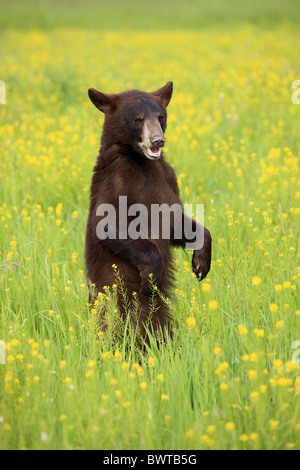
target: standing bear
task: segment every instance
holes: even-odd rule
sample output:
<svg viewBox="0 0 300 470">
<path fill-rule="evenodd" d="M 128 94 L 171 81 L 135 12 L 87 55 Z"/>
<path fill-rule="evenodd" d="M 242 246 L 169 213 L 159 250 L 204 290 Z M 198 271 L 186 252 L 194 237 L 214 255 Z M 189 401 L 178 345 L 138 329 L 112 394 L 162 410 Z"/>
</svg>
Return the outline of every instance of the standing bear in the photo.
<svg viewBox="0 0 300 470">
<path fill-rule="evenodd" d="M 117 266 L 130 304 L 124 305 L 122 295 L 118 291 L 118 307 L 125 320 L 129 316 L 140 334 L 145 337 L 147 326 L 155 332 L 160 329 L 170 331 L 170 319 L 167 306 L 163 299 L 168 296 L 173 280 L 173 270 L 171 252 L 171 246 L 193 247 L 192 269 L 200 281 L 209 273 L 211 261 L 211 237 L 208 230 L 184 214 L 179 196 L 179 191 L 174 170 L 165 160 L 162 151 L 165 141 L 164 135 L 167 123 L 167 107 L 172 96 L 173 84 L 169 81 L 165 86 L 151 93 L 134 90 L 126 91 L 116 94 L 106 94 L 91 88 L 87 91 L 91 101 L 105 115 L 99 155 L 93 173 L 90 192 L 90 205 L 87 225 L 85 253 L 87 275 L 97 294 L 103 291 L 104 286 L 112 286 L 117 283 L 113 266 Z M 131 305 L 133 294 L 138 302 L 138 307 L 134 314 Z M 105 312 L 100 320 L 102 330 L 106 329 Z M 150 306 L 154 297 L 156 306 L 149 319 Z"/>
</svg>

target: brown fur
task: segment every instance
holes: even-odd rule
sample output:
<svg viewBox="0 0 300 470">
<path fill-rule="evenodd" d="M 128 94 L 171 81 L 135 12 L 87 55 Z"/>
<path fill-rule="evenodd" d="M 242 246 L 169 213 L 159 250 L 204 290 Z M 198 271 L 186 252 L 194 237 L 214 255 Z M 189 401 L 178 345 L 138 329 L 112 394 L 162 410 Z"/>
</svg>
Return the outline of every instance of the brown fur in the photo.
<svg viewBox="0 0 300 470">
<path fill-rule="evenodd" d="M 168 82 L 164 87 L 152 93 L 133 90 L 113 95 L 107 95 L 90 88 L 89 95 L 95 106 L 105 113 L 105 120 L 102 134 L 100 151 L 92 179 L 90 194 L 90 207 L 86 235 L 86 265 L 88 278 L 95 286 L 97 292 L 102 292 L 104 286 L 111 286 L 117 282 L 111 265 L 115 264 L 123 278 L 129 300 L 134 292 L 138 292 L 139 306 L 138 329 L 143 333 L 148 317 L 151 290 L 149 286 L 149 274 L 152 273 L 154 281 L 165 296 L 169 295 L 173 279 L 172 270 L 171 245 L 184 246 L 185 240 L 162 239 L 154 240 L 150 238 L 133 240 L 111 239 L 99 240 L 95 230 L 100 218 L 96 214 L 96 209 L 100 204 L 107 203 L 114 205 L 118 210 L 118 199 L 120 195 L 126 195 L 128 199 L 128 207 L 135 203 L 145 204 L 150 215 L 150 204 L 169 204 L 180 203 L 177 181 L 173 168 L 165 161 L 163 154 L 157 161 L 150 160 L 143 155 L 138 144 L 141 140 L 141 126 L 135 117 L 142 114 L 144 120 L 150 118 L 153 125 L 158 113 L 162 113 L 159 118 L 162 131 L 165 132 L 167 115 L 166 109 L 172 93 L 172 83 Z M 205 239 L 203 248 L 194 252 L 192 264 L 193 270 L 197 275 L 202 272 L 202 279 L 209 273 L 211 256 L 211 236 L 205 228 Z M 169 327 L 168 309 L 160 297 L 155 295 L 158 308 L 150 320 L 154 330 L 160 327 Z M 131 313 L 125 311 L 119 298 L 119 307 L 123 315 Z"/>
</svg>

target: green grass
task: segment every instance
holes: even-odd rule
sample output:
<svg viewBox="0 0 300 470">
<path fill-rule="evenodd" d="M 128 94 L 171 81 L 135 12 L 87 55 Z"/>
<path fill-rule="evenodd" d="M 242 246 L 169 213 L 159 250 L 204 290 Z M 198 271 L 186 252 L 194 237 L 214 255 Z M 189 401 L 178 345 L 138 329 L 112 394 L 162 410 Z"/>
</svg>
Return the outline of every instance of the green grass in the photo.
<svg viewBox="0 0 300 470">
<path fill-rule="evenodd" d="M 6 105 L 0 105 L 0 284 L 0 339 L 6 343 L 6 364 L 0 365 L 0 445 L 2 449 L 296 449 L 300 443 L 299 366 L 294 362 L 299 355 L 293 342 L 300 340 L 299 175 L 299 105 L 291 104 L 292 82 L 300 77 L 297 20 L 299 9 L 296 2 L 248 2 L 242 7 L 237 2 L 183 3 L 133 3 L 133 7 L 89 1 L 84 7 L 42 3 L 1 2 L 0 79 L 6 83 Z M 154 337 L 145 353 L 135 347 L 130 325 L 119 325 L 112 291 L 90 312 L 84 266 L 84 240 L 92 170 L 97 155 L 103 118 L 86 97 L 90 86 L 110 93 L 135 88 L 151 91 L 165 84 L 169 80 L 174 80 L 174 94 L 169 106 L 166 157 L 176 170 L 183 202 L 205 204 L 205 223 L 213 237 L 213 265 L 207 280 L 199 284 L 192 276 L 190 264 L 192 253 L 174 249 L 176 280 L 170 301 L 175 337 L 158 348 Z M 109 310 L 112 326 L 107 335 L 98 336 L 97 319 L 104 302 Z"/>
</svg>

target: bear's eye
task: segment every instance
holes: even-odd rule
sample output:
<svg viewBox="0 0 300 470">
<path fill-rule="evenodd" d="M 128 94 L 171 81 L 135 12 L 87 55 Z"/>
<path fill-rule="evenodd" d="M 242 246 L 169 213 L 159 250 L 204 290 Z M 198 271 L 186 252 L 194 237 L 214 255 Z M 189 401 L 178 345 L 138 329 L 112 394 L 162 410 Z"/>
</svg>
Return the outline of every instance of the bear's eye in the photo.
<svg viewBox="0 0 300 470">
<path fill-rule="evenodd" d="M 145 120 L 141 117 L 137 117 L 135 120 L 136 124 L 139 124 L 143 122 Z"/>
<path fill-rule="evenodd" d="M 161 124 L 164 120 L 164 117 L 161 113 L 158 117 L 158 118 Z"/>
</svg>

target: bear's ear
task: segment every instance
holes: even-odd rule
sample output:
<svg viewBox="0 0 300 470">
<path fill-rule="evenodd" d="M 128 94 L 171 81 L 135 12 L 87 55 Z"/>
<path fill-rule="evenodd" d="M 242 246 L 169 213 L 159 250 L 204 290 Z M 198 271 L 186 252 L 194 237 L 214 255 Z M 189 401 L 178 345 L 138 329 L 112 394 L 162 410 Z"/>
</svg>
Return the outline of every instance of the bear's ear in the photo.
<svg viewBox="0 0 300 470">
<path fill-rule="evenodd" d="M 114 94 L 107 94 L 100 92 L 93 88 L 89 88 L 88 93 L 89 97 L 92 102 L 98 109 L 104 113 L 105 113 L 113 108 L 115 104 L 116 99 L 116 95 Z"/>
<path fill-rule="evenodd" d="M 166 107 L 167 107 L 171 99 L 172 94 L 173 90 L 173 83 L 172 81 L 168 81 L 165 86 L 151 93 L 154 95 L 160 98 L 165 108 Z"/>
</svg>

